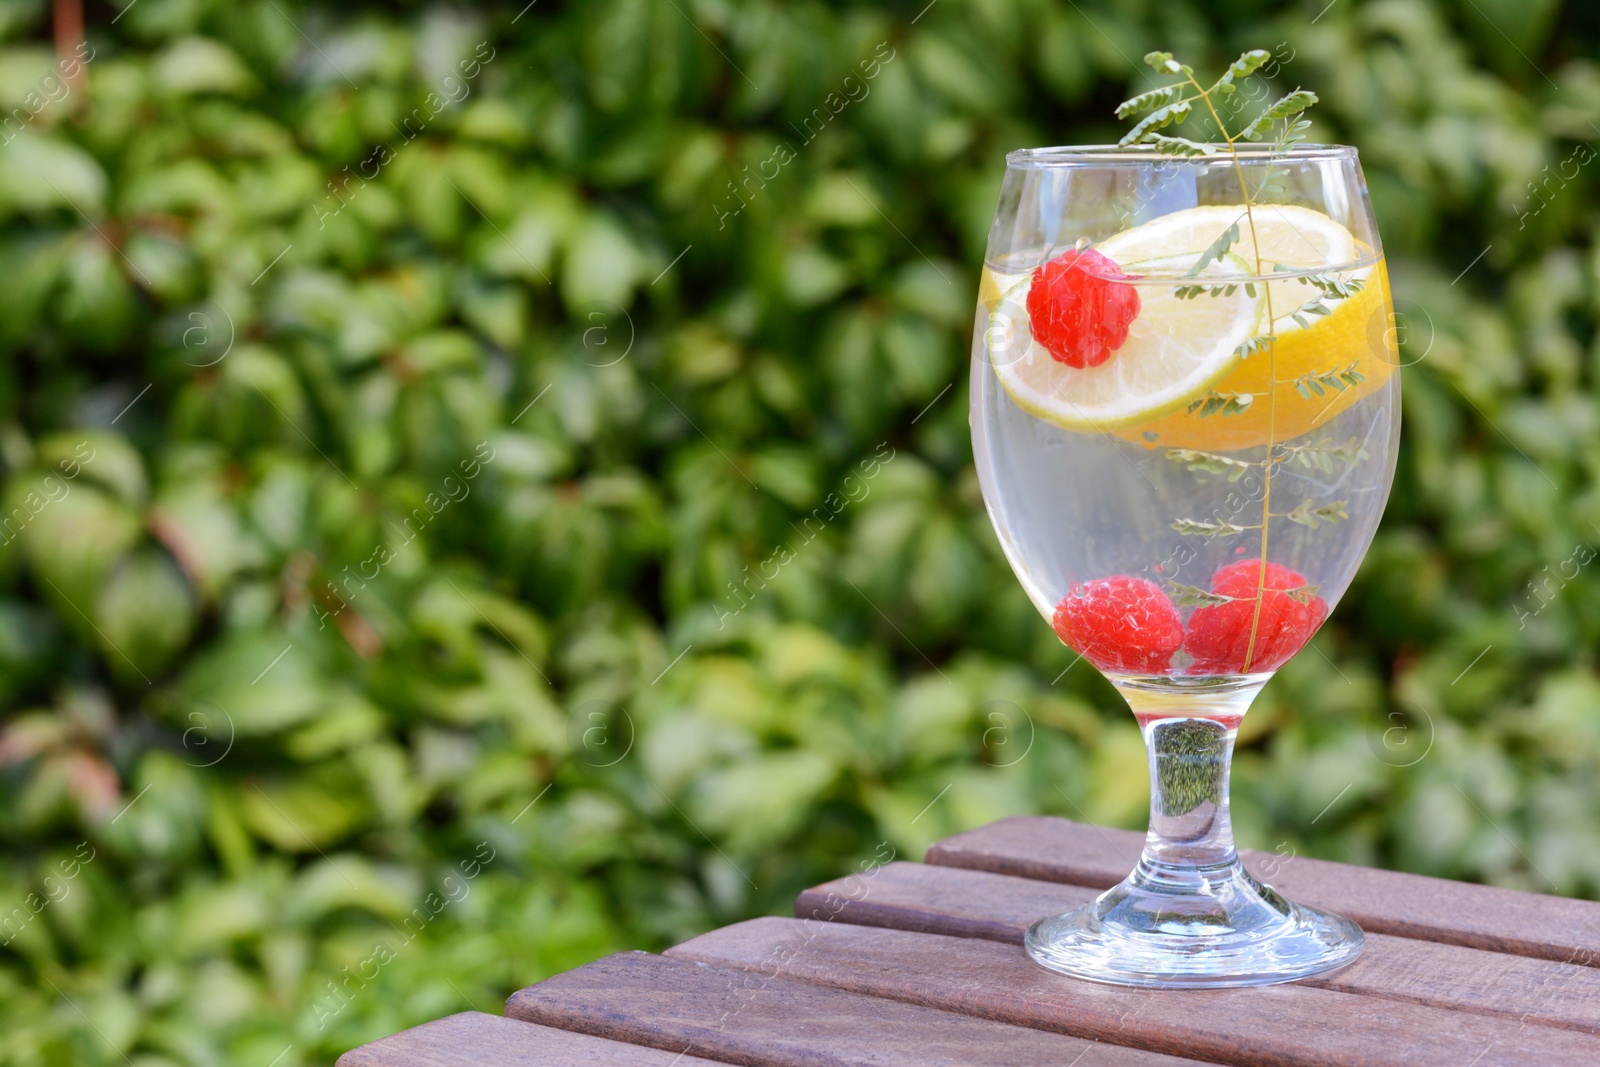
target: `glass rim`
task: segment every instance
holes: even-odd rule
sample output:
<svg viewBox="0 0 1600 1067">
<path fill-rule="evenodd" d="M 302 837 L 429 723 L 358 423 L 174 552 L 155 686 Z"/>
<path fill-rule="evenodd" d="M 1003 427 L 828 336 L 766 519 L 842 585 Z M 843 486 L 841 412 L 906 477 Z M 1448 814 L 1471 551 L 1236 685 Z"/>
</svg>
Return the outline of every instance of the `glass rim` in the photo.
<svg viewBox="0 0 1600 1067">
<path fill-rule="evenodd" d="M 1013 150 L 1006 154 L 1007 166 L 1014 169 L 1041 169 L 1059 167 L 1077 167 L 1126 163 L 1147 163 L 1154 159 L 1173 164 L 1212 165 L 1232 162 L 1229 146 L 1223 142 L 1203 142 L 1204 147 L 1214 150 L 1212 154 L 1204 156 L 1182 156 L 1162 153 L 1152 144 L 1121 146 L 1111 144 L 1030 148 Z M 1333 144 L 1301 144 L 1285 150 L 1255 143 L 1237 144 L 1231 146 L 1243 162 L 1287 160 L 1354 160 L 1358 150 L 1352 146 Z"/>
</svg>

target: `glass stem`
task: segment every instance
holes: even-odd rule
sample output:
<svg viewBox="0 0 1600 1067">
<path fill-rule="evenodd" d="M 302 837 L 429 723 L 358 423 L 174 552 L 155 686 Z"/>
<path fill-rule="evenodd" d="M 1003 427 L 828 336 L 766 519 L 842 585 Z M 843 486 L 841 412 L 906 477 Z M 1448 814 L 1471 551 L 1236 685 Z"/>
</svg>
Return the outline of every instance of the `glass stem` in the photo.
<svg viewBox="0 0 1600 1067">
<path fill-rule="evenodd" d="M 1238 878 L 1243 874 L 1233 836 L 1229 804 L 1229 783 L 1231 762 L 1239 721 L 1262 683 L 1252 680 L 1246 685 L 1177 692 L 1164 686 L 1156 692 L 1119 685 L 1138 716 L 1147 751 L 1151 790 L 1149 827 L 1141 858 L 1131 880 L 1155 892 L 1208 895 L 1217 883 Z"/>
<path fill-rule="evenodd" d="M 1023 939 L 1029 956 L 1046 968 L 1080 977 L 1150 987 L 1257 985 L 1326 971 L 1352 961 L 1361 952 L 1362 934 L 1349 920 L 1289 902 L 1246 872 L 1235 848 L 1229 813 L 1229 768 L 1238 724 L 1266 674 L 1250 676 L 1121 678 L 1112 680 L 1134 708 L 1147 744 L 1152 791 L 1150 828 L 1139 862 L 1130 876 L 1079 908 L 1034 922 Z"/>
</svg>

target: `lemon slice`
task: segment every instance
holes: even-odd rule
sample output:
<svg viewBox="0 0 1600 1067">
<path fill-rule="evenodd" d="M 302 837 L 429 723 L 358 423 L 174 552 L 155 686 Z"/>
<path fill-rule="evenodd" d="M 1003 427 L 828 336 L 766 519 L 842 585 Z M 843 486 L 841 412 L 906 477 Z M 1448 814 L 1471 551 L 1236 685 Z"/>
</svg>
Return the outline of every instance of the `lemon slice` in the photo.
<svg viewBox="0 0 1600 1067">
<path fill-rule="evenodd" d="M 1365 285 L 1326 316 L 1309 319 L 1309 325 L 1280 331 L 1273 347 L 1246 358 L 1211 388 L 1218 392 L 1255 397 L 1247 409 L 1227 417 L 1204 417 L 1181 408 L 1147 423 L 1114 431 L 1119 436 L 1149 448 L 1189 448 L 1223 454 L 1296 439 L 1323 425 L 1387 384 L 1399 365 L 1385 266 L 1381 259 L 1365 272 Z M 1302 384 L 1308 377 L 1331 371 L 1343 373 L 1343 388 L 1313 391 Z"/>
<path fill-rule="evenodd" d="M 1174 212 L 1108 238 L 1095 248 L 1131 272 L 1133 263 L 1156 254 L 1198 256 L 1236 223 L 1240 234 L 1230 249 L 1255 272 L 1258 252 L 1262 274 L 1280 273 L 1279 265 L 1298 271 L 1323 272 L 1350 285 L 1351 296 L 1337 297 L 1300 278 L 1279 278 L 1263 284 L 1270 298 L 1274 347 L 1242 360 L 1210 388 L 1219 393 L 1254 397 L 1248 408 L 1221 419 L 1179 408 L 1140 424 L 1117 429 L 1118 436 L 1152 447 L 1184 447 L 1216 452 L 1236 451 L 1299 437 L 1332 419 L 1386 382 L 1397 364 L 1391 333 L 1386 273 L 1371 249 L 1330 216 L 1310 208 L 1281 205 L 1254 205 L 1247 217 L 1243 204 L 1200 207 Z M 1356 371 L 1331 393 L 1312 391 L 1301 383 L 1321 373 Z M 1310 304 L 1318 305 L 1318 314 L 1301 311 Z M 1268 333 L 1264 319 L 1258 333 Z"/>
<path fill-rule="evenodd" d="M 1323 213 L 1309 208 L 1287 205 L 1253 205 L 1249 211 L 1241 204 L 1203 206 L 1173 212 L 1115 235 L 1096 245 L 1096 250 L 1120 263 L 1191 252 L 1198 254 L 1212 244 L 1231 225 L 1238 223 L 1241 235 L 1229 251 L 1243 258 L 1253 270 L 1258 248 L 1264 273 L 1271 273 L 1274 262 L 1282 262 L 1304 270 L 1320 270 L 1346 266 L 1358 260 L 1358 243 L 1349 230 Z"/>
<path fill-rule="evenodd" d="M 1126 269 L 1129 263 L 1155 257 L 1188 253 L 1198 256 L 1232 226 L 1238 224 L 1239 237 L 1229 250 L 1249 264 L 1250 273 L 1274 274 L 1279 264 L 1301 271 L 1335 271 L 1341 280 L 1365 281 L 1371 269 L 1348 269 L 1371 253 L 1348 229 L 1320 211 L 1292 205 L 1254 205 L 1247 214 L 1244 204 L 1206 206 L 1176 211 L 1115 235 L 1094 247 Z M 1342 302 L 1342 298 L 1328 297 L 1308 281 L 1290 278 L 1267 282 L 1273 319 L 1273 331 L 1280 336 L 1304 328 L 1293 316 L 1304 305 L 1318 301 L 1331 312 Z"/>
<path fill-rule="evenodd" d="M 1238 363 L 1237 349 L 1263 325 L 1264 287 L 1249 282 L 1246 262 L 1228 254 L 1194 278 L 1182 277 L 1195 260 L 1192 253 L 1127 263 L 1127 273 L 1164 278 L 1137 282 L 1141 306 L 1124 343 L 1099 367 L 1075 368 L 1057 361 L 1031 337 L 1025 303 L 1031 278 L 1014 285 L 994 309 L 984 340 L 997 378 L 1015 402 L 1030 413 L 1073 431 L 1107 431 L 1146 423 L 1197 399 Z M 1232 286 L 1232 290 L 1180 298 L 1180 287 L 1193 285 Z"/>
<path fill-rule="evenodd" d="M 995 270 L 985 264 L 980 275 L 979 302 L 992 314 L 1007 292 L 1031 277 L 1031 269 L 1021 273 L 1011 273 Z"/>
</svg>

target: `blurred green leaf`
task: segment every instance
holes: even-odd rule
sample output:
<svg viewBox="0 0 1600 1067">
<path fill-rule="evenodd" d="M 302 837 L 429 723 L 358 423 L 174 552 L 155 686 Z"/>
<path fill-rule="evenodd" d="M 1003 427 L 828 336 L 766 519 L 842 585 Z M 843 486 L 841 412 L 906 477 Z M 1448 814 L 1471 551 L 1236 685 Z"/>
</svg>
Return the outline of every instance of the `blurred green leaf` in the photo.
<svg viewBox="0 0 1600 1067">
<path fill-rule="evenodd" d="M 103 654 L 117 673 L 142 677 L 160 674 L 190 640 L 197 620 L 195 599 L 186 581 L 170 558 L 161 552 L 143 551 L 126 558 L 109 576 L 95 604 L 94 619 Z"/>
</svg>

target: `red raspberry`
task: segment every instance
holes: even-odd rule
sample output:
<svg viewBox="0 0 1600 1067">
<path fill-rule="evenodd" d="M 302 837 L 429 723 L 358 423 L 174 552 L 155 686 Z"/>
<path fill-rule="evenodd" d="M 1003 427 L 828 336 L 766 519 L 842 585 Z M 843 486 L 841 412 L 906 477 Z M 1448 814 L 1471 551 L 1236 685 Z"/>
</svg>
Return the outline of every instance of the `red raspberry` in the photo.
<svg viewBox="0 0 1600 1067">
<path fill-rule="evenodd" d="M 1195 659 L 1190 674 L 1231 674 L 1267 672 L 1282 666 L 1305 645 L 1328 615 L 1327 603 L 1315 595 L 1303 603 L 1288 592 L 1308 585 L 1306 577 L 1286 567 L 1267 561 L 1263 580 L 1261 560 L 1243 560 L 1221 567 L 1212 578 L 1212 592 L 1236 598 L 1224 604 L 1199 608 L 1190 615 L 1184 649 Z M 1258 585 L 1262 588 L 1259 622 L 1255 621 Z M 1254 624 L 1256 632 L 1252 650 L 1250 633 Z"/>
<path fill-rule="evenodd" d="M 1123 574 L 1081 584 L 1073 583 L 1067 596 L 1058 603 L 1052 621 L 1059 638 L 1101 670 L 1140 674 L 1162 674 L 1168 671 L 1171 657 L 1184 643 L 1181 615 L 1161 588 L 1152 581 Z"/>
<path fill-rule="evenodd" d="M 1140 299 L 1133 285 L 1111 280 L 1128 277 L 1112 260 L 1093 250 L 1069 251 L 1035 270 L 1026 300 L 1032 335 L 1058 361 L 1077 368 L 1098 366 L 1126 341 L 1130 324 L 1140 311 Z"/>
</svg>

